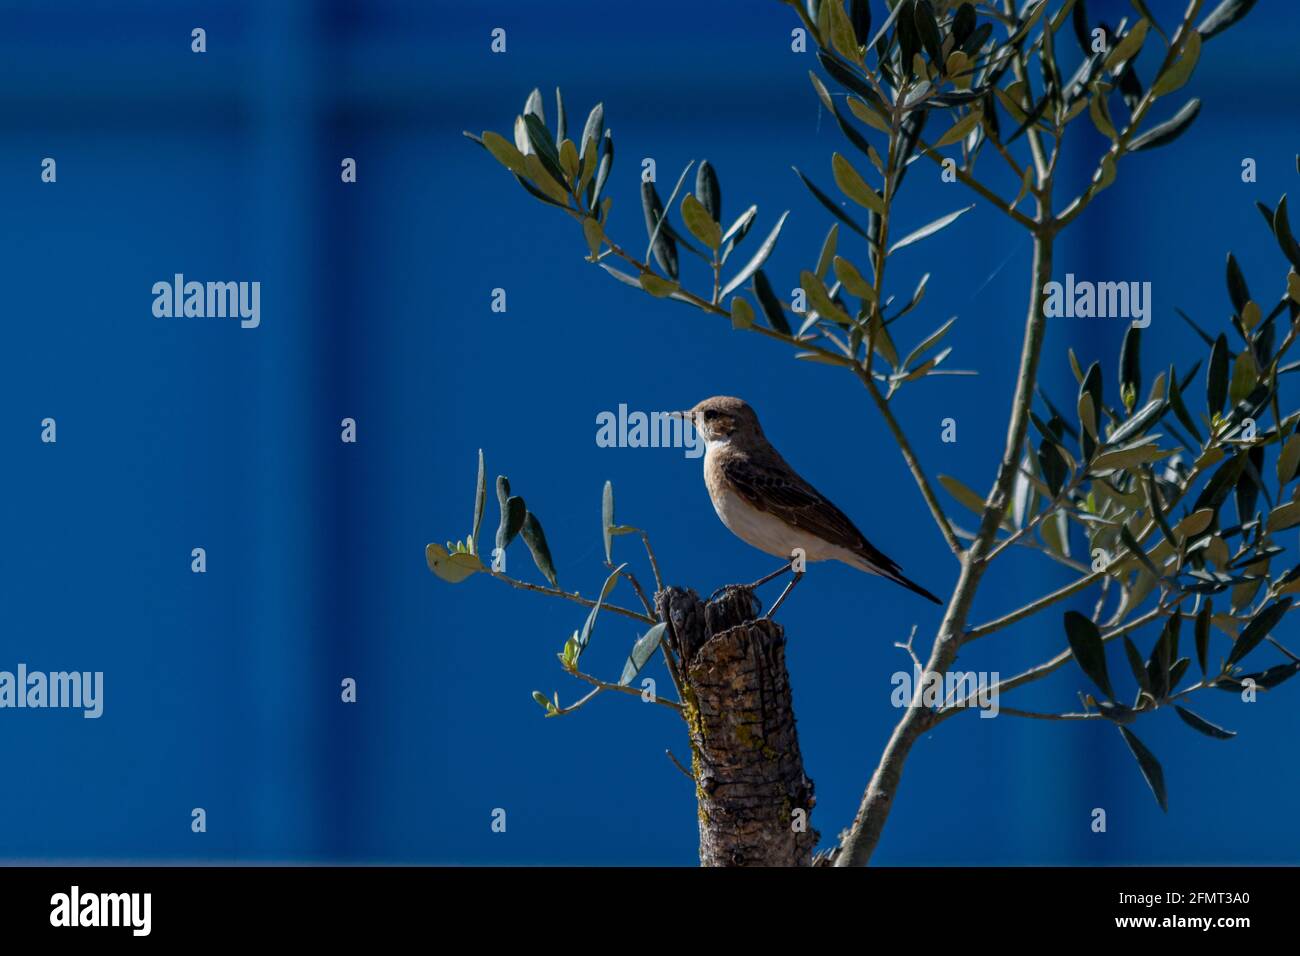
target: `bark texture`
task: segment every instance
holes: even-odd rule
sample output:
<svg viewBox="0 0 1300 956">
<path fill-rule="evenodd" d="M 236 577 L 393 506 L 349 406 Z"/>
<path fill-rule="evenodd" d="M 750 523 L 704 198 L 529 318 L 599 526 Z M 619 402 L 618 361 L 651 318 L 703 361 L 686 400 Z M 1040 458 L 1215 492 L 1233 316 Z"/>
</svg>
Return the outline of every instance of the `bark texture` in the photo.
<svg viewBox="0 0 1300 956">
<path fill-rule="evenodd" d="M 748 589 L 728 588 L 710 602 L 702 602 L 693 591 L 669 587 L 655 596 L 659 616 L 669 624 L 665 637 L 678 661 L 692 749 L 692 767 L 697 790 L 701 866 L 808 866 L 819 836 L 809 820 L 815 801 L 813 783 L 804 773 L 785 658 L 783 627 L 773 621 L 758 620 L 758 603 Z"/>
</svg>

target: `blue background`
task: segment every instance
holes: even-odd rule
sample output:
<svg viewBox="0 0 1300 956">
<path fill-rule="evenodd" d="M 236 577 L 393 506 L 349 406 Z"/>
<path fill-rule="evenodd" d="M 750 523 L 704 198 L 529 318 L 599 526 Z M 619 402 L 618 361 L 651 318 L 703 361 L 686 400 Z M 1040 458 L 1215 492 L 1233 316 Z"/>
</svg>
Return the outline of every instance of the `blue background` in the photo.
<svg viewBox="0 0 1300 956">
<path fill-rule="evenodd" d="M 662 753 L 687 754 L 682 728 L 666 710 L 606 696 L 565 720 L 544 720 L 529 692 L 581 694 L 553 657 L 585 612 L 478 577 L 453 588 L 428 573 L 423 545 L 467 534 L 477 448 L 543 519 L 564 586 L 594 593 L 601 583 L 600 487 L 615 482 L 619 520 L 649 529 L 668 579 L 703 591 L 766 573 L 772 561 L 727 534 L 711 512 L 696 462 L 673 450 L 597 448 L 594 417 L 604 409 L 680 409 L 714 393 L 746 396 L 780 449 L 919 582 L 946 594 L 957 572 L 870 400 L 848 373 L 794 360 L 782 345 L 621 286 L 585 262 L 580 229 L 527 195 L 460 130 L 508 129 L 530 88 L 563 86 L 574 133 L 598 98 L 617 139 L 612 235 L 636 251 L 645 240 L 637 194 L 641 158 L 654 156 L 665 196 L 684 162 L 708 157 L 721 176 L 725 220 L 757 201 L 760 218 L 739 263 L 785 208 L 793 211 L 768 271 L 783 293 L 814 260 L 830 219 L 789 172 L 795 164 L 831 189 L 829 153 L 846 148 L 808 85 L 812 56 L 789 51 L 793 12 L 774 1 L 611 3 L 9 2 L 0 6 L 0 259 L 6 266 L 0 421 L 6 451 L 0 507 L 0 668 L 104 670 L 105 716 L 85 721 L 77 711 L 0 711 L 0 860 L 268 860 L 692 865 L 698 841 L 692 789 Z M 1194 706 L 1241 736 L 1215 743 L 1161 711 L 1137 729 L 1165 765 L 1171 809 L 1162 815 L 1113 727 L 960 716 L 917 743 L 877 863 L 1298 863 L 1296 687 L 1288 685 L 1251 707 L 1218 693 Z M 1198 348 L 1176 305 L 1217 331 L 1227 325 L 1223 256 L 1233 248 L 1262 302 L 1273 303 L 1286 268 L 1253 206 L 1295 188 L 1294 10 L 1271 2 L 1210 44 L 1188 88 L 1154 111 L 1163 118 L 1188 94 L 1203 97 L 1201 118 L 1175 146 L 1125 159 L 1118 180 L 1058 243 L 1056 276 L 1153 282 L 1156 312 L 1144 344 L 1147 382 L 1173 357 L 1186 369 Z M 913 383 L 894 402 L 925 466 L 985 490 L 1001 451 L 1027 292 L 1028 240 L 996 211 L 984 206 L 892 260 L 888 277 L 900 298 L 931 271 L 928 297 L 897 329 L 911 343 L 956 313 L 948 365 L 981 373 Z M 804 757 L 819 797 L 813 820 L 827 845 L 848 822 L 898 714 L 888 699 L 910 627 L 927 647 L 941 611 L 890 584 L 837 565 L 816 567 L 783 612 Z M 198 280 L 261 280 L 262 324 L 152 318 L 150 286 L 178 271 Z M 1042 383 L 1067 408 L 1075 391 L 1064 349 L 1103 363 L 1111 395 L 1122 321 L 1060 319 L 1049 327 Z M 1012 674 L 1064 647 L 1059 608 L 970 647 L 960 666 Z M 986 576 L 971 621 L 987 620 L 1071 578 L 1071 573 L 1030 552 L 1011 554 Z M 975 200 L 923 159 L 905 183 L 900 232 Z M 1003 700 L 1008 707 L 1071 710 L 1085 678 L 1072 666 Z M 1103 143 L 1085 118 L 1072 125 L 1060 197 L 1084 184 Z M 606 615 L 585 661 L 615 677 L 637 625 Z M 1014 193 L 990 151 L 981 166 L 1003 192 Z M 648 579 L 635 538 L 614 545 Z M 510 571 L 541 580 L 517 543 Z M 358 159 L 359 183 L 340 183 L 342 157 Z M 357 678 L 359 703 L 339 702 L 342 678 Z M 192 27 L 208 29 L 208 53 L 190 53 Z M 507 29 L 508 54 L 489 52 L 489 31 Z M 190 573 L 191 548 L 207 548 L 208 573 Z M 958 443 L 940 443 L 940 419 L 958 420 Z M 38 180 L 45 156 L 58 159 L 58 184 Z M 358 421 L 359 442 L 339 442 L 342 417 Z M 1108 810 L 1108 833 L 1090 832 L 1091 808 Z M 40 443 L 44 417 L 58 419 L 58 444 Z M 1242 158 L 1258 160 L 1258 183 L 1241 183 Z M 191 808 L 207 809 L 208 832 L 191 833 Z M 488 309 L 494 287 L 507 289 L 508 313 Z M 490 832 L 492 809 L 508 811 L 507 833 Z M 1127 4 L 1092 2 L 1113 24 Z M 861 243 L 845 235 L 840 250 L 862 263 Z M 1171 23 L 1183 3 L 1151 3 Z M 490 493 L 484 541 L 497 519 Z"/>
</svg>

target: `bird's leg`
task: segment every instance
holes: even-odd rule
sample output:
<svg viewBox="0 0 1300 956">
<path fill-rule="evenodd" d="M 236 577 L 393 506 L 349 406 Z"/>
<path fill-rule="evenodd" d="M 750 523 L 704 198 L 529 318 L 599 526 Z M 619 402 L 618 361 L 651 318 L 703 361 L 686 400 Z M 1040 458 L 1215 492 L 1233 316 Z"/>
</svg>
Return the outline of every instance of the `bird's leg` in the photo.
<svg viewBox="0 0 1300 956">
<path fill-rule="evenodd" d="M 792 570 L 793 566 L 793 562 L 788 562 L 775 571 L 759 579 L 746 587 L 747 590 L 753 590 L 783 575 Z"/>
<path fill-rule="evenodd" d="M 712 601 L 730 588 L 753 592 L 757 588 L 791 571 L 793 566 L 793 561 L 784 565 L 775 571 L 766 575 L 749 585 L 726 585 L 715 590 L 708 599 Z"/>
<path fill-rule="evenodd" d="M 805 572 L 801 571 L 795 571 L 792 579 L 787 585 L 776 601 L 763 617 L 763 619 L 771 619 L 778 609 L 802 578 Z"/>
</svg>

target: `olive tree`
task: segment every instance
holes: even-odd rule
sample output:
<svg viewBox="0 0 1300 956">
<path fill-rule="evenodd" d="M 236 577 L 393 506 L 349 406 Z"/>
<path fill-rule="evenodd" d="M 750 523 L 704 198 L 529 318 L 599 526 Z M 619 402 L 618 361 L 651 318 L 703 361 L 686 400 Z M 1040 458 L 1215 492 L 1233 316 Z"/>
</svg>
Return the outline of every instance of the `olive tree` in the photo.
<svg viewBox="0 0 1300 956">
<path fill-rule="evenodd" d="M 1147 4 L 1133 0 L 1134 15 L 1113 25 L 1090 19 L 1083 0 L 967 3 L 897 0 L 874 27 L 870 2 L 783 0 L 822 69 L 810 73 L 812 89 L 847 144 L 828 159 L 833 187 L 797 173 L 832 224 L 816 260 L 798 274 L 796 301 L 783 301 L 765 271 L 787 214 L 762 225 L 756 204 L 724 220 L 718 174 L 709 163 L 687 166 L 664 203 L 652 181 L 641 183 L 646 248 L 631 248 L 607 190 L 616 153 L 601 104 L 572 137 L 558 90 L 552 126 L 535 90 L 508 134 L 470 135 L 534 197 L 580 229 L 589 262 L 638 293 L 673 301 L 856 378 L 896 444 L 959 574 L 924 662 L 906 643 L 923 675 L 869 778 L 858 812 L 832 850 L 813 855 L 818 836 L 808 822 L 815 797 L 799 752 L 780 626 L 758 615 L 751 589 L 731 586 L 709 601 L 665 583 L 646 531 L 616 522 L 612 486 L 603 493 L 606 583 L 593 597 L 562 590 L 540 522 L 502 476 L 495 482 L 500 509 L 494 556 L 521 535 L 547 585 L 517 580 L 480 555 L 478 539 L 488 487 L 481 454 L 472 529 L 464 541 L 428 545 L 427 561 L 437 576 L 454 583 L 478 574 L 591 609 L 557 654 L 563 672 L 591 687 L 576 701 L 534 694 L 547 718 L 569 715 L 606 691 L 645 696 L 632 682 L 652 655 L 662 655 L 677 696 L 653 701 L 676 712 L 685 723 L 697 796 L 702 863 L 865 865 L 881 837 L 909 754 L 918 739 L 971 704 L 973 691 L 935 694 L 962 648 L 1087 596 L 1091 614 L 1069 609 L 1061 615 L 1062 651 L 991 688 L 999 696 L 1075 664 L 1088 687 L 1077 707 L 1043 714 L 1001 705 L 1000 713 L 1043 720 L 1112 722 L 1163 809 L 1167 799 L 1161 764 L 1138 734 L 1165 710 L 1210 739 L 1233 736 L 1191 710 L 1192 698 L 1212 690 L 1252 698 L 1300 672 L 1300 660 L 1271 634 L 1300 589 L 1300 566 L 1288 568 L 1278 533 L 1300 524 L 1300 410 L 1285 405 L 1279 386 L 1300 324 L 1300 249 L 1292 235 L 1285 198 L 1261 212 L 1289 268 L 1270 292 L 1254 295 L 1233 255 L 1227 255 L 1228 328 L 1214 332 L 1183 314 L 1206 355 L 1189 369 L 1152 361 L 1136 323 L 1126 333 L 1114 375 L 1066 355 L 1079 386 L 1072 405 L 1038 387 L 1057 240 L 1114 181 L 1129 153 L 1169 146 L 1194 124 L 1201 103 L 1180 96 L 1207 42 L 1245 16 L 1254 0 L 1226 0 L 1207 13 L 1193 0 L 1177 22 L 1159 22 Z M 1032 241 L 1026 317 L 1004 446 L 992 477 L 931 476 L 923 467 L 897 406 L 899 395 L 946 371 L 948 323 L 914 334 L 925 285 L 890 269 L 892 256 L 975 209 L 1013 221 Z M 1002 555 L 1024 545 L 1073 570 L 1073 580 L 994 620 L 971 621 L 972 600 Z M 968 188 L 974 202 L 905 235 L 897 226 L 912 163 L 936 163 L 935 175 Z M 602 612 L 632 618 L 645 626 L 617 680 L 585 673 L 582 657 Z M 1106 140 L 1089 183 L 1064 195 L 1056 173 L 1065 149 L 1092 148 L 1076 126 L 1091 123 Z M 639 536 L 654 590 L 644 587 L 631 559 L 614 565 L 614 538 Z M 1135 64 L 1143 49 L 1159 65 L 1144 84 Z M 950 515 L 952 501 L 970 513 L 968 530 Z M 610 600 L 621 583 L 634 599 L 631 607 Z M 1070 538 L 1087 543 L 1082 561 Z M 684 269 L 683 253 L 701 262 Z"/>
</svg>

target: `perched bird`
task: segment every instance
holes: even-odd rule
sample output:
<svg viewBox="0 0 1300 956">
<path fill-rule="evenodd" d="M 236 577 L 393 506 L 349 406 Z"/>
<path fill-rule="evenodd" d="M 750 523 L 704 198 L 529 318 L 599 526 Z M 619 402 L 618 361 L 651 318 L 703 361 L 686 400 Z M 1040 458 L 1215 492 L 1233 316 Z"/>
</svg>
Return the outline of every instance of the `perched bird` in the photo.
<svg viewBox="0 0 1300 956">
<path fill-rule="evenodd" d="M 771 555 L 790 559 L 795 548 L 802 549 L 807 561 L 837 560 L 866 572 L 883 576 L 934 602 L 941 603 L 935 595 L 903 575 L 898 565 L 870 543 L 844 513 L 793 470 L 767 439 L 751 406 L 737 398 L 717 395 L 680 414 L 694 425 L 705 441 L 704 478 L 714 508 L 724 525 L 745 542 Z M 768 614 L 773 613 L 801 576 L 799 571 Z M 766 581 L 790 568 L 784 568 L 757 583 Z"/>
</svg>

